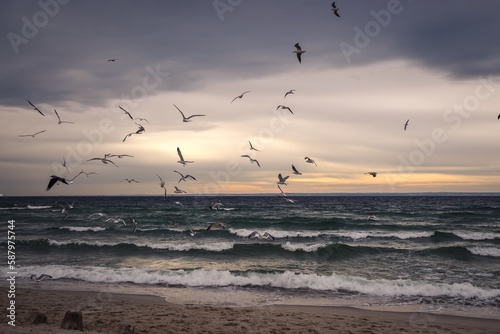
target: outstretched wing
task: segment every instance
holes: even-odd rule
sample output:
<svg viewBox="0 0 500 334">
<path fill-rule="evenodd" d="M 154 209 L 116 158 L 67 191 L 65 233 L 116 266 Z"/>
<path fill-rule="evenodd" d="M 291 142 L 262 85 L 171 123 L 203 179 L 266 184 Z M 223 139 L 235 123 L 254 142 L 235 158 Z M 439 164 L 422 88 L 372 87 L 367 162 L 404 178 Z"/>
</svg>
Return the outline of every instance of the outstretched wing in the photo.
<svg viewBox="0 0 500 334">
<path fill-rule="evenodd" d="M 185 161 L 184 160 L 183 156 L 179 147 L 177 147 L 177 152 L 179 157 L 181 161 Z"/>
</svg>

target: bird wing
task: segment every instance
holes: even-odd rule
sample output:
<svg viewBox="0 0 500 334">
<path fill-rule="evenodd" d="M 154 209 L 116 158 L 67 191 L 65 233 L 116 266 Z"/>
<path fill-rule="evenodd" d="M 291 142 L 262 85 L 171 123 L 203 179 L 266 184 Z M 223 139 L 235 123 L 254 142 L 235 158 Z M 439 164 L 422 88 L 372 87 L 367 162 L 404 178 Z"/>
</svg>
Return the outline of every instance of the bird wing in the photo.
<svg viewBox="0 0 500 334">
<path fill-rule="evenodd" d="M 195 115 L 192 115 L 186 118 L 187 119 L 191 119 L 192 117 L 196 117 L 205 116 L 207 115 L 197 114 L 193 114 Z"/>
<path fill-rule="evenodd" d="M 183 119 L 187 119 L 186 118 L 182 111 L 174 104 L 173 104 L 175 108 L 176 106 L 176 108 L 181 114 L 183 118 Z"/>
<path fill-rule="evenodd" d="M 297 43 L 294 45 L 297 50 L 298 51 L 302 51 L 301 47 L 300 47 L 299 43 Z"/>
<path fill-rule="evenodd" d="M 296 54 L 298 59 L 299 63 L 301 63 L 301 55 L 302 54 L 298 53 Z"/>
<path fill-rule="evenodd" d="M 53 186 L 58 180 L 58 178 L 56 177 L 51 177 L 51 178 L 46 189 L 46 191 L 50 190 Z"/>
<path fill-rule="evenodd" d="M 131 114 L 126 110 L 120 106 L 118 107 L 125 112 L 129 117 L 129 118 L 133 120 L 133 118 Z"/>
<path fill-rule="evenodd" d="M 289 177 L 290 176 L 287 176 L 283 177 L 282 181 L 283 179 L 283 182 L 287 182 L 286 181 Z M 280 175 L 281 175 L 281 174 L 280 173 Z"/>
<path fill-rule="evenodd" d="M 292 164 L 292 169 L 295 173 L 299 173 L 295 166 L 293 165 Z"/>
<path fill-rule="evenodd" d="M 259 167 L 260 167 L 260 163 L 256 160 L 254 158 L 254 160 L 258 166 Z"/>
<path fill-rule="evenodd" d="M 179 147 L 177 147 L 177 152 L 179 157 L 181 161 L 184 161 L 184 159 L 182 155 L 181 151 Z"/>
<path fill-rule="evenodd" d="M 252 158 L 248 155 L 241 155 L 241 157 L 245 157 L 250 159 Z"/>
<path fill-rule="evenodd" d="M 61 122 L 60 116 L 59 115 L 56 110 L 55 108 L 54 111 L 59 121 Z"/>
</svg>

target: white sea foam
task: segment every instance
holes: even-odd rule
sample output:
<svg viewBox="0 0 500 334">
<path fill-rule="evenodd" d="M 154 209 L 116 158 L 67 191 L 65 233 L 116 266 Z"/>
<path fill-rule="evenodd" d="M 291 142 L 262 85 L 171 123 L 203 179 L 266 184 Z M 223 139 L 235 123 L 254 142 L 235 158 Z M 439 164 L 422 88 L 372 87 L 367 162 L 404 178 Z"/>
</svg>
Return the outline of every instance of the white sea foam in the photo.
<svg viewBox="0 0 500 334">
<path fill-rule="evenodd" d="M 325 243 L 307 244 L 293 244 L 289 242 L 287 242 L 281 246 L 283 249 L 294 252 L 294 251 L 301 250 L 307 252 L 314 252 L 318 250 L 319 248 L 326 247 L 329 245 Z"/>
<path fill-rule="evenodd" d="M 16 207 L 0 207 L 0 210 L 18 210 L 27 209 L 27 207 L 20 207 L 14 206 Z"/>
<path fill-rule="evenodd" d="M 474 247 L 468 247 L 467 250 L 469 250 L 472 254 L 477 255 L 483 256 L 500 257 L 500 248 L 492 247 L 486 247 L 476 246 Z"/>
<path fill-rule="evenodd" d="M 390 238 L 405 239 L 424 238 L 432 236 L 434 232 L 422 231 L 392 232 L 384 231 L 375 230 L 371 231 L 335 231 L 330 234 L 340 237 L 349 238 L 355 240 L 370 238 Z"/>
<path fill-rule="evenodd" d="M 43 209 L 52 208 L 52 206 L 40 206 L 28 205 L 27 208 L 30 209 Z"/>
<path fill-rule="evenodd" d="M 94 232 L 105 231 L 106 229 L 102 227 L 91 227 L 73 226 L 63 226 L 59 228 L 75 232 L 81 232 L 92 231 Z"/>
<path fill-rule="evenodd" d="M 488 232 L 484 232 L 464 231 L 449 231 L 449 233 L 452 233 L 457 236 L 465 240 L 485 240 L 500 239 L 500 233 Z"/>
<path fill-rule="evenodd" d="M 243 237 L 247 237 L 255 230 L 262 234 L 267 232 L 276 238 L 299 237 L 316 237 L 322 234 L 321 232 L 311 231 L 307 232 L 301 231 L 289 231 L 270 229 L 257 229 L 253 230 L 247 229 L 239 229 L 229 228 L 229 232 L 238 236 Z"/>
</svg>

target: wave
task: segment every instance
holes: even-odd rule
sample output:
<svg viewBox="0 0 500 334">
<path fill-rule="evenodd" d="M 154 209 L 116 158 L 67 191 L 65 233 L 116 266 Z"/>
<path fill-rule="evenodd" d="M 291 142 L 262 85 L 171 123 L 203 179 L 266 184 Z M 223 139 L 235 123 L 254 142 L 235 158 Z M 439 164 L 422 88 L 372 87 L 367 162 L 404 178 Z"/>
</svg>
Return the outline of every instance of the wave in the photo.
<svg viewBox="0 0 500 334">
<path fill-rule="evenodd" d="M 14 206 L 12 207 L 0 207 L 0 210 L 23 210 L 28 208 L 26 207 L 22 207 Z"/>
<path fill-rule="evenodd" d="M 336 231 L 330 234 L 340 237 L 349 238 L 355 240 L 370 238 L 393 238 L 407 240 L 405 239 L 423 238 L 427 238 L 432 236 L 435 232 L 418 231 L 396 232 L 390 232 L 378 230 L 372 231 Z"/>
<path fill-rule="evenodd" d="M 290 231 L 271 229 L 267 229 L 257 232 L 262 233 L 267 232 L 277 239 L 291 237 L 317 237 L 321 235 L 321 232 L 313 231 L 315 232 L 297 231 Z M 251 229 L 240 229 L 228 228 L 229 232 L 236 235 L 240 237 L 247 237 L 255 230 Z"/>
<path fill-rule="evenodd" d="M 99 227 L 91 227 L 73 226 L 61 226 L 63 227 L 59 227 L 59 229 L 72 231 L 73 232 L 82 232 L 91 231 L 96 232 L 105 231 L 106 229 L 107 228 Z"/>
<path fill-rule="evenodd" d="M 476 255 L 494 257 L 500 257 L 500 248 L 492 247 L 486 247 L 476 246 L 474 247 L 469 247 L 466 249 L 472 253 L 472 254 Z"/>
<path fill-rule="evenodd" d="M 288 289 L 305 289 L 323 291 L 334 291 L 377 296 L 384 296 L 395 297 L 400 296 L 470 298 L 484 300 L 494 300 L 500 298 L 500 289 L 493 289 L 483 288 L 467 283 L 445 283 L 407 280 L 401 279 L 370 279 L 365 277 L 341 275 L 334 273 L 327 275 L 296 273 L 289 271 L 269 273 L 264 273 L 252 271 L 239 272 L 224 270 L 207 270 L 203 269 L 187 270 L 174 270 L 130 268 L 82 267 L 74 267 L 58 265 L 51 265 L 47 266 L 29 266 L 18 269 L 18 275 L 28 277 L 33 272 L 43 272 L 50 275 L 55 279 L 74 279 L 92 282 L 175 285 L 197 287 L 225 287 L 229 286 L 252 287 L 268 287 Z"/>
<path fill-rule="evenodd" d="M 464 240 L 476 240 L 474 241 L 487 240 L 500 239 L 500 233 L 488 232 L 484 232 L 464 231 L 452 231 L 453 234 Z"/>
<path fill-rule="evenodd" d="M 40 206 L 28 205 L 27 208 L 30 209 L 45 209 L 52 208 L 52 206 Z"/>
</svg>

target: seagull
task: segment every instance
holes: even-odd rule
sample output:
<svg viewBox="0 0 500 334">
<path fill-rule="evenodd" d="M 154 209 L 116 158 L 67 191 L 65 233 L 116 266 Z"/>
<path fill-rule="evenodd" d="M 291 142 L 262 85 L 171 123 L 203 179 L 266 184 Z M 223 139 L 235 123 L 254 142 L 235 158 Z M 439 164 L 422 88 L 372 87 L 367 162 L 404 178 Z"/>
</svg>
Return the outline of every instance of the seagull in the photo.
<svg viewBox="0 0 500 334">
<path fill-rule="evenodd" d="M 67 207 L 71 209 L 74 208 L 75 201 L 71 202 L 73 203 L 64 202 L 69 206 Z"/>
<path fill-rule="evenodd" d="M 405 132 L 409 123 L 409 118 L 404 125 L 404 130 Z M 500 115 L 499 116 L 500 118 Z"/>
<path fill-rule="evenodd" d="M 284 98 L 288 97 L 287 96 L 287 95 L 292 94 L 294 94 L 295 89 L 291 89 L 293 90 L 289 90 L 289 91 L 285 93 Z"/>
<path fill-rule="evenodd" d="M 298 171 L 294 165 L 292 163 L 292 166 L 293 174 L 298 175 L 302 175 L 302 173 Z"/>
<path fill-rule="evenodd" d="M 207 230 L 213 230 L 218 227 L 221 227 L 222 229 L 226 229 L 226 226 L 222 223 L 211 223 L 207 228 Z"/>
<path fill-rule="evenodd" d="M 282 184 L 283 185 L 287 185 L 286 181 L 289 177 L 290 176 L 283 177 L 281 173 L 279 174 L 278 175 L 279 181 L 277 183 L 278 185 Z"/>
<path fill-rule="evenodd" d="M 139 183 L 141 182 L 134 179 L 130 179 L 126 178 L 120 181 L 121 182 L 126 181 L 130 184 L 132 182 Z"/>
<path fill-rule="evenodd" d="M 17 136 L 22 137 L 31 137 L 33 138 L 37 135 L 41 133 L 46 132 L 46 130 L 42 130 L 42 131 L 37 132 L 33 134 L 19 135 Z"/>
<path fill-rule="evenodd" d="M 337 17 L 340 17 L 338 12 L 339 10 L 338 6 L 337 8 L 335 2 L 332 3 L 332 7 L 331 9 Z"/>
<path fill-rule="evenodd" d="M 277 186 L 279 189 L 281 193 L 282 198 L 283 197 L 286 197 L 287 195 L 286 194 L 282 189 L 278 183 Z"/>
<path fill-rule="evenodd" d="M 261 235 L 259 232 L 255 231 L 254 231 L 247 237 L 249 238 L 253 238 L 261 240 L 275 240 L 275 239 L 272 235 L 267 232 Z"/>
<path fill-rule="evenodd" d="M 181 114 L 183 119 L 183 122 L 191 122 L 191 120 L 189 120 L 193 117 L 198 117 L 205 116 L 207 115 L 195 114 L 188 117 L 185 117 L 185 116 L 181 110 L 174 104 L 174 105 Z"/>
<path fill-rule="evenodd" d="M 107 215 L 103 213 L 94 213 L 90 215 L 87 218 L 87 220 L 91 219 L 106 218 L 107 218 Z"/>
<path fill-rule="evenodd" d="M 118 58 L 113 58 L 106 60 L 109 62 L 116 62 L 114 61 L 118 60 Z"/>
<path fill-rule="evenodd" d="M 252 158 L 248 155 L 241 155 L 241 157 L 245 157 L 249 159 L 251 163 L 255 163 L 259 166 L 257 167 L 261 167 L 259 162 L 255 159 Z"/>
<path fill-rule="evenodd" d="M 73 124 L 75 122 L 66 121 L 62 121 L 59 115 L 56 110 L 55 108 L 54 111 L 58 119 L 58 124 L 67 123 Z"/>
<path fill-rule="evenodd" d="M 260 151 L 258 149 L 254 148 L 251 142 L 249 140 L 250 150 Z"/>
<path fill-rule="evenodd" d="M 38 111 L 42 116 L 46 116 L 39 110 L 41 109 L 38 108 L 32 103 L 28 100 L 27 100 L 30 105 L 34 108 L 34 110 Z"/>
<path fill-rule="evenodd" d="M 120 109 L 125 112 L 126 116 L 127 114 L 132 121 L 134 119 L 130 113 L 126 110 L 120 106 L 119 107 Z"/>
<path fill-rule="evenodd" d="M 176 186 L 173 187 L 175 188 L 174 193 L 178 194 L 182 193 L 186 193 L 186 191 L 180 189 Z"/>
<path fill-rule="evenodd" d="M 314 163 L 317 167 L 317 165 L 314 160 L 306 156 L 304 159 L 306 160 L 306 163 Z"/>
<path fill-rule="evenodd" d="M 178 162 L 179 163 L 183 165 L 184 166 L 188 165 L 186 164 L 188 163 L 192 163 L 195 161 L 188 161 L 184 160 L 183 156 L 178 146 L 177 148 L 177 152 L 180 159 Z"/>
<path fill-rule="evenodd" d="M 137 221 L 136 223 L 135 219 L 131 218 L 130 220 L 133 226 L 133 229 L 132 233 L 135 233 L 137 229 Z"/>
<path fill-rule="evenodd" d="M 143 118 L 134 118 L 133 120 L 145 121 L 146 122 L 149 124 L 149 121 L 147 119 Z"/>
<path fill-rule="evenodd" d="M 93 172 L 91 172 L 87 173 L 82 170 L 82 171 L 79 172 L 76 176 L 69 180 L 71 182 L 75 179 L 82 174 L 85 174 L 88 178 L 88 176 L 93 174 L 98 175 L 97 173 Z"/>
<path fill-rule="evenodd" d="M 497 118 L 499 121 L 500 119 L 500 113 Z"/>
<path fill-rule="evenodd" d="M 34 274 L 33 273 L 30 277 L 31 280 L 35 280 L 36 284 L 38 284 L 45 279 L 52 279 L 52 276 L 46 274 L 42 274 L 39 276 L 38 277 Z"/>
<path fill-rule="evenodd" d="M 239 98 L 240 100 L 244 95 L 245 94 L 250 92 L 252 91 L 246 91 L 244 92 L 240 95 L 234 98 L 231 102 L 231 103 L 235 101 L 235 100 Z"/>
<path fill-rule="evenodd" d="M 182 181 L 186 181 L 187 178 L 189 178 L 195 181 L 196 181 L 196 177 L 195 179 L 192 175 L 186 174 L 188 175 L 183 175 L 183 174 L 175 170 L 173 171 L 177 173 L 181 176 L 181 177 L 178 182 L 179 184 Z"/>
<path fill-rule="evenodd" d="M 378 173 L 376 172 L 368 172 L 364 173 L 366 175 L 370 175 L 374 177 L 376 177 Z"/>
<path fill-rule="evenodd" d="M 129 137 L 134 134 L 143 134 L 141 133 L 145 132 L 145 128 L 140 124 L 136 123 L 135 124 L 139 126 L 138 130 L 135 131 L 137 132 L 133 132 L 126 135 L 122 141 L 123 142 Z"/>
<path fill-rule="evenodd" d="M 50 180 L 46 189 L 46 191 L 50 190 L 54 185 L 55 184 L 59 182 L 66 183 L 64 184 L 69 184 L 66 179 L 55 175 L 52 175 Z"/>
<path fill-rule="evenodd" d="M 66 168 L 66 169 L 68 172 L 69 174 L 69 170 L 66 164 L 66 161 L 64 156 L 63 159 L 63 163 L 61 165 Z"/>
<path fill-rule="evenodd" d="M 165 183 L 161 177 L 157 174 L 156 174 L 157 176 L 160 180 L 160 187 L 164 189 L 164 197 L 166 198 L 167 191 L 165 187 Z"/>
<path fill-rule="evenodd" d="M 103 163 L 106 164 L 110 163 L 114 165 L 118 168 L 119 168 L 114 162 L 106 158 L 93 158 L 86 160 L 88 161 L 99 160 Z"/>
<path fill-rule="evenodd" d="M 302 50 L 298 42 L 294 45 L 296 49 L 297 50 L 292 52 L 295 53 L 296 53 L 299 63 L 301 63 L 301 55 L 307 51 L 303 50 Z"/>
<path fill-rule="evenodd" d="M 104 155 L 105 158 L 112 157 L 116 157 L 120 158 L 125 157 L 134 157 L 134 156 L 126 154 L 113 154 L 109 153 Z"/>
<path fill-rule="evenodd" d="M 68 215 L 69 215 L 65 207 L 59 203 L 56 202 L 56 204 L 60 206 L 62 208 L 61 213 L 64 214 L 64 220 L 66 220 Z"/>
<path fill-rule="evenodd" d="M 107 222 L 111 222 L 115 224 L 120 224 L 120 223 L 124 225 L 125 227 L 126 225 L 126 223 L 122 218 L 118 218 L 110 217 L 104 221 L 107 223 Z"/>
<path fill-rule="evenodd" d="M 210 205 L 209 209 L 211 210 L 215 210 L 218 211 L 223 205 L 222 203 L 218 202 L 212 202 Z"/>
<path fill-rule="evenodd" d="M 289 110 L 291 114 L 294 114 L 292 110 L 288 107 L 283 105 L 277 105 L 279 106 L 275 109 L 277 110 L 281 108 L 282 109 Z"/>
</svg>

